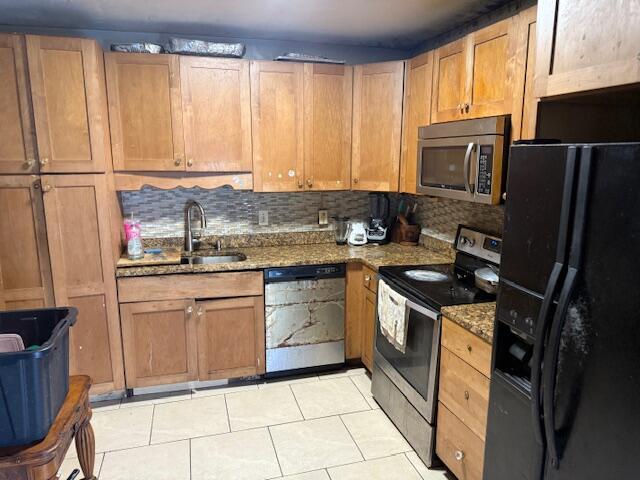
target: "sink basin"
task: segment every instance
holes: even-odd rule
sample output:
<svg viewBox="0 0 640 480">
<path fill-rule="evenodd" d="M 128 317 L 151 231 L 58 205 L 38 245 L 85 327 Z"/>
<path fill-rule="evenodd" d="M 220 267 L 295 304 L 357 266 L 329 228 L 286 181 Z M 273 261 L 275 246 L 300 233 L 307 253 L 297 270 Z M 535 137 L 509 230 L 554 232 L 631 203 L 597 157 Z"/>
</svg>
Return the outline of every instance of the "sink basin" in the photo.
<svg viewBox="0 0 640 480">
<path fill-rule="evenodd" d="M 221 254 L 205 255 L 197 255 L 185 256 L 181 257 L 181 264 L 210 264 L 227 263 L 238 262 L 246 260 L 246 256 L 241 253 L 219 253 Z"/>
</svg>

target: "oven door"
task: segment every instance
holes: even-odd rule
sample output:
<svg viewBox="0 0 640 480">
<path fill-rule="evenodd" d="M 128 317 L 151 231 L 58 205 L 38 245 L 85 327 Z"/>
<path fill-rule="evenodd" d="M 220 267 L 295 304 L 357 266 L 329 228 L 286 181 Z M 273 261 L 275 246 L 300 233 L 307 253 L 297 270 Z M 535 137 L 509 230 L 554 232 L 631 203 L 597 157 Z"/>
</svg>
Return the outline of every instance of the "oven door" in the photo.
<svg viewBox="0 0 640 480">
<path fill-rule="evenodd" d="M 407 299 L 406 306 L 406 314 L 408 318 L 408 327 L 405 353 L 401 352 L 394 347 L 381 332 L 378 323 L 376 327 L 375 352 L 375 362 L 428 422 L 433 423 L 436 398 L 441 325 L 440 314 L 436 311 L 418 303 L 412 299 Z"/>
<path fill-rule="evenodd" d="M 493 135 L 445 138 L 418 140 L 418 165 L 416 189 L 418 193 L 448 198 L 486 203 L 493 203 L 493 180 L 501 178 L 501 172 L 496 171 L 501 168 L 502 160 L 501 137 Z"/>
</svg>

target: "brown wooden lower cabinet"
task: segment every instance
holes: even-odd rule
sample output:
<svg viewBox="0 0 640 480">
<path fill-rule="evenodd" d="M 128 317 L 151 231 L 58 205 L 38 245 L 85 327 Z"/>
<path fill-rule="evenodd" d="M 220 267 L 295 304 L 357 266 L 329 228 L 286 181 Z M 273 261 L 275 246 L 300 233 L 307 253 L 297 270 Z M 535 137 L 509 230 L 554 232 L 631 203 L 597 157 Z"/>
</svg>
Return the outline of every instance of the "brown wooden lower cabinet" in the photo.
<svg viewBox="0 0 640 480">
<path fill-rule="evenodd" d="M 164 384 L 187 382 L 197 379 L 197 356 L 195 304 L 193 300 L 172 300 L 162 301 L 139 302 L 121 305 L 121 314 L 125 367 L 126 384 L 127 388 L 145 387 Z"/>
<path fill-rule="evenodd" d="M 198 380 L 209 380 L 239 377 L 261 374 L 265 372 L 265 335 L 264 312 L 264 297 L 256 296 L 196 302 L 198 322 L 197 331 L 198 359 Z"/>
<path fill-rule="evenodd" d="M 443 404 L 439 402 L 438 407 L 436 441 L 436 453 L 459 480 L 482 480 L 484 456 L 484 442 L 477 436 Z"/>
<path fill-rule="evenodd" d="M 367 289 L 365 292 L 363 323 L 362 352 L 362 362 L 369 371 L 372 371 L 373 365 L 373 350 L 375 329 L 376 313 L 376 302 L 377 298 L 376 293 Z"/>
</svg>

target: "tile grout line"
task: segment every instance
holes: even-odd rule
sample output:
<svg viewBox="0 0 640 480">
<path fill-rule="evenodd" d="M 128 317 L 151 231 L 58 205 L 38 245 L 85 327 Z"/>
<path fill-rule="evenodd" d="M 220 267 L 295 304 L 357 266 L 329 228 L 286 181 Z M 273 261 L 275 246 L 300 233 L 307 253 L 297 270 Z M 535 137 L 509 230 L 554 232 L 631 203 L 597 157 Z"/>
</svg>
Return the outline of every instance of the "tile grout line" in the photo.
<svg viewBox="0 0 640 480">
<path fill-rule="evenodd" d="M 189 445 L 189 479 L 192 480 L 193 480 L 192 475 L 192 451 L 191 438 L 188 439 Z"/>
<path fill-rule="evenodd" d="M 151 445 L 152 436 L 154 420 L 155 418 L 155 409 L 156 405 L 154 403 L 152 411 L 152 416 L 149 435 L 149 440 L 147 445 Z"/>
<path fill-rule="evenodd" d="M 408 452 L 404 452 L 403 454 L 407 460 L 411 465 L 413 469 L 417 472 L 419 477 L 424 480 L 424 478 L 417 468 L 409 458 L 407 455 Z M 414 452 L 413 448 L 411 451 Z"/>
<path fill-rule="evenodd" d="M 352 434 L 349 430 L 343 419 L 341 415 L 337 415 L 337 416 L 347 432 L 349 436 L 355 445 L 363 460 L 363 461 L 367 461 L 359 446 Z"/>
<path fill-rule="evenodd" d="M 232 432 L 231 431 L 230 421 L 230 417 L 229 410 L 227 402 L 226 394 L 223 394 L 223 398 L 225 406 L 226 417 L 227 419 L 228 433 Z"/>
<path fill-rule="evenodd" d="M 303 420 L 302 421 L 308 420 L 305 416 L 300 406 L 297 398 L 293 389 L 291 385 L 288 385 L 293 397 L 299 412 L 302 417 Z M 289 422 L 292 423 L 294 422 Z"/>
<path fill-rule="evenodd" d="M 276 459 L 279 469 L 281 478 L 282 476 L 283 478 L 284 474 L 284 473 L 279 459 L 277 450 L 272 435 L 270 427 L 266 427 L 269 435 Z"/>
</svg>

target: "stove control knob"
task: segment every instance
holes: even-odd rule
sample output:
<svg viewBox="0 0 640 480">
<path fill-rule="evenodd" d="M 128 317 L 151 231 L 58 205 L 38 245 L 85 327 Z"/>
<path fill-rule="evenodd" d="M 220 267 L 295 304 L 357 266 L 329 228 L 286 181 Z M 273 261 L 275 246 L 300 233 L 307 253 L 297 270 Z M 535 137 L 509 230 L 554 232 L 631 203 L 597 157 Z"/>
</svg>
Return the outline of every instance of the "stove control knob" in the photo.
<svg viewBox="0 0 640 480">
<path fill-rule="evenodd" d="M 475 244 L 475 239 L 464 236 L 461 236 L 460 239 L 460 243 L 463 245 L 468 245 L 469 247 L 473 247 Z"/>
</svg>

